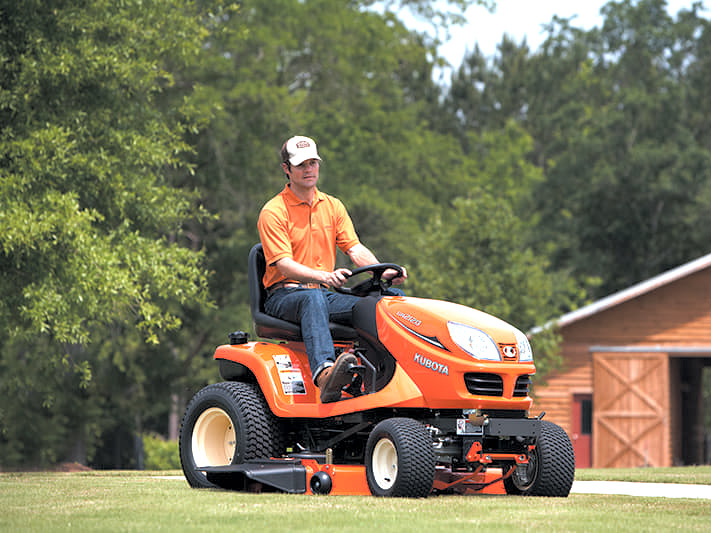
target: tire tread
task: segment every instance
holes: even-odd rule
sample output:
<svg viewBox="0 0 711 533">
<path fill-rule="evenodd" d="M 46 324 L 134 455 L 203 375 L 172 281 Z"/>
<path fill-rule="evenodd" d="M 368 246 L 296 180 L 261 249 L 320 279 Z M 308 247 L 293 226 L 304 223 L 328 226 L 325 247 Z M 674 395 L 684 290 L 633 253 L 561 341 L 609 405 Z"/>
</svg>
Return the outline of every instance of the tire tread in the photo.
<svg viewBox="0 0 711 533">
<path fill-rule="evenodd" d="M 236 436 L 244 443 L 242 450 L 238 450 L 239 456 L 233 459 L 233 463 L 239 463 L 250 459 L 267 458 L 277 456 L 281 451 L 281 435 L 278 419 L 271 411 L 261 391 L 255 384 L 235 381 L 227 381 L 209 385 L 198 391 L 188 404 L 181 423 L 179 450 L 181 461 L 186 478 L 191 486 L 201 488 L 214 486 L 205 479 L 204 474 L 194 472 L 194 468 L 201 465 L 192 465 L 192 431 L 197 416 L 205 409 L 220 402 L 228 402 L 240 415 L 244 434 Z"/>
<path fill-rule="evenodd" d="M 386 495 L 396 497 L 426 497 L 431 492 L 434 480 L 435 466 L 435 456 L 430 435 L 422 424 L 410 418 L 393 418 L 382 421 L 374 428 L 372 436 L 376 437 L 381 434 L 390 434 L 397 441 L 399 469 L 397 481 Z M 371 490 L 376 496 L 378 489 L 372 485 L 376 484 L 368 479 Z M 372 450 L 376 439 L 368 445 L 368 450 Z M 408 468 L 402 468 L 404 464 Z"/>
</svg>

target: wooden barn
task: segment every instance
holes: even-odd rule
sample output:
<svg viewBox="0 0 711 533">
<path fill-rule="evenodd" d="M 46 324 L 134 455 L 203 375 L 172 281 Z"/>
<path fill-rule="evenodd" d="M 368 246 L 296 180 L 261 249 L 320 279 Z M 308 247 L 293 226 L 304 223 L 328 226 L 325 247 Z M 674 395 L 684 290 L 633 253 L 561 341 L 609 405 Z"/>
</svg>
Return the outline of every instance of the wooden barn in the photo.
<svg viewBox="0 0 711 533">
<path fill-rule="evenodd" d="M 558 318 L 557 322 L 563 341 L 561 346 L 564 365 L 557 373 L 548 376 L 545 386 L 537 386 L 535 392 L 535 408 L 546 412 L 545 418 L 562 426 L 572 438 L 578 468 L 661 466 L 700 464 L 706 460 L 703 391 L 703 375 L 711 376 L 704 368 L 711 367 L 711 254 L 710 254 Z"/>
</svg>

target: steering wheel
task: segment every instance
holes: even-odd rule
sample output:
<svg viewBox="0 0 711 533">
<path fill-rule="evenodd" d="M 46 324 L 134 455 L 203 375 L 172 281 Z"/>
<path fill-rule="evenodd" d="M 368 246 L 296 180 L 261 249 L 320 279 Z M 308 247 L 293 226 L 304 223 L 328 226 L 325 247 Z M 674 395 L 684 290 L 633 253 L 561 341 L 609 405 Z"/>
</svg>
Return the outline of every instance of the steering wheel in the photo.
<svg viewBox="0 0 711 533">
<path fill-rule="evenodd" d="M 351 288 L 345 287 L 335 288 L 335 292 L 362 297 L 374 292 L 380 292 L 381 294 L 392 285 L 392 280 L 387 280 L 382 278 L 383 273 L 388 269 L 392 269 L 398 271 L 398 277 L 403 275 L 404 270 L 402 266 L 392 263 L 378 263 L 357 268 L 351 271 L 351 275 L 346 277 L 353 277 L 365 272 L 372 272 L 371 278 L 363 281 Z"/>
</svg>

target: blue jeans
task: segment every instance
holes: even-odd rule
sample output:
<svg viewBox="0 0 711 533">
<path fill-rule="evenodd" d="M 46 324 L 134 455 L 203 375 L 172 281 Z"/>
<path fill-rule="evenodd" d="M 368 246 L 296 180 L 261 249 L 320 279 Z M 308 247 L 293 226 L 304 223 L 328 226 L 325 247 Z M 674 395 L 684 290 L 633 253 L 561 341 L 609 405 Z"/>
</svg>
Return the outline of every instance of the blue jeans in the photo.
<svg viewBox="0 0 711 533">
<path fill-rule="evenodd" d="M 362 298 L 356 296 L 342 294 L 324 289 L 292 288 L 280 288 L 269 294 L 264 304 L 265 310 L 268 314 L 300 325 L 303 338 L 314 382 L 321 371 L 334 363 L 335 357 L 333 342 L 329 328 L 329 322 L 333 321 L 351 326 L 353 306 Z M 402 290 L 390 288 L 388 293 L 394 295 L 403 295 Z"/>
</svg>

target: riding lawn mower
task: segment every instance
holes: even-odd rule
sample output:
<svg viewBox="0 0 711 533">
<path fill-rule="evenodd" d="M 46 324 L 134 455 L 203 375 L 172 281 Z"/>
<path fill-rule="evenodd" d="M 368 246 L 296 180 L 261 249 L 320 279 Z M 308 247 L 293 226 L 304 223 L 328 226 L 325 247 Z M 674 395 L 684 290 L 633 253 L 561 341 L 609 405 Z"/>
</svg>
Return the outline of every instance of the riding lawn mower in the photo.
<svg viewBox="0 0 711 533">
<path fill-rule="evenodd" d="M 299 326 L 264 313 L 266 292 L 261 282 L 266 264 L 260 243 L 251 249 L 248 261 L 250 304 L 255 332 L 260 340 L 250 341 L 247 333 L 239 331 L 229 334 L 229 343 L 218 347 L 214 353 L 223 381 L 203 387 L 190 401 L 182 421 L 179 444 L 182 469 L 191 487 L 261 492 L 408 497 L 425 497 L 431 494 L 504 494 L 567 497 L 574 479 L 575 463 L 571 441 L 561 427 L 531 414 L 532 401 L 529 391 L 535 370 L 532 349 L 526 336 L 513 326 L 486 313 L 454 303 L 413 297 L 388 295 L 389 282 L 381 274 L 391 268 L 402 272 L 402 267 L 387 262 L 352 270 L 353 278 L 369 272 L 367 280 L 338 290 L 360 297 L 348 323 L 330 323 L 335 352 L 352 351 L 359 362 L 349 370 L 353 378 L 338 402 L 322 403 L 311 374 Z"/>
</svg>

